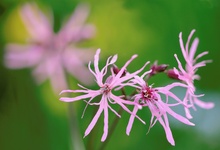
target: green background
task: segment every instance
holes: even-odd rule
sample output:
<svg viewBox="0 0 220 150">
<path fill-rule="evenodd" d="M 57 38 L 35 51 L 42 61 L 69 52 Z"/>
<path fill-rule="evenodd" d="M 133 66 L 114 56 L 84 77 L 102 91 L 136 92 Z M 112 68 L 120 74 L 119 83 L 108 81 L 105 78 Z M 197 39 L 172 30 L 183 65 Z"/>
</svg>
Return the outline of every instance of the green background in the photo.
<svg viewBox="0 0 220 150">
<path fill-rule="evenodd" d="M 200 41 L 197 54 L 204 51 L 208 50 L 210 54 L 203 58 L 214 60 L 207 67 L 201 68 L 198 72 L 201 76 L 201 80 L 195 82 L 199 92 L 205 94 L 202 100 L 215 102 L 215 107 L 211 110 L 205 110 L 199 109 L 193 113 L 194 117 L 191 122 L 197 123 L 195 127 L 190 127 L 182 124 L 170 117 L 170 124 L 176 144 L 174 147 L 167 142 L 164 131 L 159 122 L 153 127 L 148 135 L 146 135 L 150 114 L 148 110 L 144 110 L 140 115 L 147 123 L 146 127 L 136 120 L 132 129 L 130 136 L 125 135 L 126 126 L 129 116 L 124 112 L 109 142 L 106 147 L 107 150 L 118 149 L 135 150 L 169 149 L 184 150 L 188 149 L 197 150 L 215 150 L 220 149 L 220 101 L 220 75 L 219 71 L 220 61 L 220 49 L 219 45 L 220 41 L 220 1 L 216 0 L 113 0 L 109 1 L 97 0 L 83 1 L 90 3 L 91 11 L 88 21 L 96 26 L 96 34 L 94 38 L 82 44 L 81 47 L 88 47 L 101 48 L 101 64 L 103 64 L 108 56 L 118 53 L 119 57 L 117 65 L 122 66 L 134 53 L 140 56 L 127 68 L 133 71 L 138 67 L 139 69 L 148 59 L 152 62 L 157 60 L 161 63 L 169 64 L 171 66 L 177 66 L 173 56 L 176 52 L 181 57 L 181 52 L 179 46 L 179 32 L 183 32 L 183 38 L 185 42 L 192 29 L 196 29 L 195 37 L 199 37 Z M 4 55 L 4 46 L 9 42 L 23 42 L 26 33 L 18 15 L 18 6 L 28 1 L 22 0 L 0 0 L 0 7 L 0 92 L 0 150 L 70 150 L 70 132 L 68 127 L 67 104 L 59 101 L 59 96 L 53 94 L 52 90 L 48 81 L 38 87 L 31 75 L 31 69 L 12 70 L 6 69 L 3 63 Z M 98 124 L 87 138 L 82 138 L 85 130 L 90 121 L 93 116 L 94 106 L 88 108 L 83 119 L 81 119 L 81 115 L 85 106 L 84 102 L 80 101 L 73 104 L 75 111 L 76 109 L 79 126 L 79 132 L 83 135 L 78 138 L 83 140 L 88 149 L 98 149 L 102 133 L 103 121 L 102 117 L 99 119 Z M 82 1 L 71 0 L 38 0 L 37 3 L 44 9 L 51 8 L 54 14 L 54 32 L 58 31 L 63 20 L 70 16 L 77 4 Z M 149 81 L 156 86 L 166 85 L 168 79 L 162 75 L 161 74 Z M 69 77 L 69 85 L 74 88 L 76 84 L 75 80 Z M 113 113 L 110 111 L 110 125 L 113 120 Z"/>
</svg>

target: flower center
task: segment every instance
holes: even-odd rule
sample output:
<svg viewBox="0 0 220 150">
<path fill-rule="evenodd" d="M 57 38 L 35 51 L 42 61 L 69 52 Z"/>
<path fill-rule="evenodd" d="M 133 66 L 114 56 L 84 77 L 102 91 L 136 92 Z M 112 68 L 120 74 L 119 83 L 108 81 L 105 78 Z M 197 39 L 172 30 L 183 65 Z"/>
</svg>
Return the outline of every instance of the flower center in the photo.
<svg viewBox="0 0 220 150">
<path fill-rule="evenodd" d="M 142 89 L 141 92 L 142 98 L 140 102 L 140 104 L 145 104 L 147 100 L 148 101 L 157 101 L 157 99 L 155 95 L 154 94 L 155 90 L 150 87 L 146 87 Z"/>
<path fill-rule="evenodd" d="M 111 90 L 108 84 L 106 84 L 102 87 L 101 88 L 101 92 L 104 94 L 108 94 Z"/>
</svg>

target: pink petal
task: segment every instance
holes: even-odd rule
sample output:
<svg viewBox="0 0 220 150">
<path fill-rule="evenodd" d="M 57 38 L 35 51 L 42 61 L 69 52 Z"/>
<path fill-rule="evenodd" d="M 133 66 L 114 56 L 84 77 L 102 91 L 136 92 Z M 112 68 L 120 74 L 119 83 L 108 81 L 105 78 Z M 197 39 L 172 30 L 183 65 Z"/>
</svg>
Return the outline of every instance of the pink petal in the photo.
<svg viewBox="0 0 220 150">
<path fill-rule="evenodd" d="M 176 58 L 178 65 L 179 70 L 180 68 L 181 73 L 186 74 L 186 72 L 183 68 L 181 63 L 178 58 L 176 54 L 173 56 Z"/>
<path fill-rule="evenodd" d="M 95 36 L 96 29 L 94 25 L 88 24 L 87 24 L 83 26 L 81 30 L 80 36 L 78 36 L 78 41 L 82 40 L 83 39 L 89 39 Z"/>
<path fill-rule="evenodd" d="M 188 56 L 191 55 L 192 59 L 194 56 L 193 52 L 192 54 L 189 54 L 189 50 L 188 49 L 190 41 L 195 31 L 196 30 L 192 30 L 189 36 L 188 37 L 186 44 L 186 51 Z M 189 59 L 190 58 L 188 58 L 188 59 Z"/>
<path fill-rule="evenodd" d="M 134 120 L 135 116 L 134 115 L 130 115 L 130 117 L 126 130 L 126 134 L 129 135 L 132 127 L 133 125 Z M 132 113 L 136 115 L 137 111 L 138 111 L 138 107 L 136 106 L 135 105 Z"/>
<path fill-rule="evenodd" d="M 172 133 L 170 129 L 168 119 L 166 115 L 167 114 L 164 114 L 165 122 L 164 124 L 164 122 L 162 118 L 163 117 L 158 118 L 158 120 L 163 127 L 165 131 L 166 135 L 166 137 L 169 143 L 174 146 L 175 145 L 175 141 L 174 141 Z"/>
<path fill-rule="evenodd" d="M 196 56 L 197 57 L 193 60 L 195 61 L 202 57 L 203 57 L 203 56 L 208 54 L 208 51 L 204 51 L 206 52 L 203 52 Z"/>
<path fill-rule="evenodd" d="M 206 63 L 210 63 L 212 61 L 208 60 L 203 60 L 205 61 L 202 61 L 193 66 L 194 70 L 207 65 L 206 64 Z"/>
<path fill-rule="evenodd" d="M 188 108 L 184 107 L 185 112 L 186 116 L 188 119 L 192 119 L 193 118 Z"/>
<path fill-rule="evenodd" d="M 115 80 L 119 80 L 117 79 L 121 77 L 121 76 L 124 72 L 124 71 L 129 64 L 137 57 L 137 55 L 133 55 L 125 64 L 120 70 L 115 77 Z"/>
<path fill-rule="evenodd" d="M 184 57 L 185 58 L 186 58 L 188 53 L 187 52 L 185 49 L 182 38 L 182 32 L 180 32 L 179 37 L 179 41 L 181 50 Z"/>
<path fill-rule="evenodd" d="M 122 117 L 117 113 L 119 112 L 115 111 L 109 104 L 108 108 L 114 113 L 116 113 L 114 114 L 120 118 Z"/>
<path fill-rule="evenodd" d="M 56 71 L 52 74 L 50 75 L 50 79 L 53 89 L 55 93 L 59 93 L 62 89 L 67 89 L 68 86 L 67 85 L 66 78 L 64 72 L 64 71 L 61 65 L 57 65 L 56 67 Z"/>
<path fill-rule="evenodd" d="M 196 99 L 194 99 L 195 104 L 196 104 L 202 108 L 207 109 L 212 109 L 214 107 L 214 103 L 210 102 L 204 102 L 200 100 Z"/>
<path fill-rule="evenodd" d="M 194 58 L 199 42 L 199 39 L 197 38 L 195 38 L 191 46 L 189 55 L 189 59 L 192 63 Z"/>
<path fill-rule="evenodd" d="M 101 94 L 98 92 L 92 92 L 94 93 L 90 93 L 78 96 L 72 98 L 66 97 L 61 97 L 60 100 L 66 102 L 71 102 L 85 99 L 89 98 L 93 98 Z"/>
<path fill-rule="evenodd" d="M 94 127 L 104 108 L 103 104 L 104 102 L 105 100 L 106 102 L 106 97 L 104 96 L 102 96 L 102 99 L 101 99 L 99 108 L 97 112 L 92 120 L 87 128 L 85 132 L 84 137 L 88 135 Z"/>
<path fill-rule="evenodd" d="M 117 59 L 117 55 L 115 55 L 112 57 L 113 56 L 108 57 L 108 58 L 105 65 L 101 71 L 100 73 L 100 77 L 98 78 L 103 78 L 104 76 L 105 75 L 106 75 L 108 68 L 108 66 L 114 64 L 115 63 Z"/>
<path fill-rule="evenodd" d="M 108 106 L 107 101 L 104 101 L 104 132 L 102 136 L 101 141 L 104 142 L 105 141 L 108 134 Z"/>
<path fill-rule="evenodd" d="M 58 94 L 60 95 L 67 92 L 73 92 L 74 93 L 76 91 L 72 90 L 63 90 Z"/>
<path fill-rule="evenodd" d="M 98 64 L 99 66 L 99 57 L 101 50 L 102 49 L 97 49 L 96 53 L 94 57 L 94 66 L 95 72 L 98 77 L 100 76 L 100 72 L 99 68 Z"/>
<path fill-rule="evenodd" d="M 51 18 L 47 18 L 38 8 L 36 4 L 32 3 L 28 3 L 24 5 L 21 10 L 21 16 L 29 32 L 35 40 L 42 41 L 43 43 L 46 39 L 46 42 L 53 33 L 53 31 L 51 23 Z"/>
<path fill-rule="evenodd" d="M 182 103 L 183 103 L 177 96 L 168 90 L 164 88 L 154 88 L 159 90 L 158 91 L 158 92 L 170 97 L 171 97 L 177 101 L 177 102 Z"/>
<path fill-rule="evenodd" d="M 86 4 L 81 4 L 79 5 L 78 5 L 67 23 L 64 26 L 63 24 L 63 28 L 60 30 L 59 35 L 63 40 L 64 38 L 66 42 L 75 41 L 75 42 L 79 41 L 83 38 L 87 38 L 93 36 L 94 34 L 94 26 L 84 26 L 84 24 L 88 16 L 89 12 L 89 6 Z"/>
<path fill-rule="evenodd" d="M 32 67 L 38 63 L 39 63 L 43 56 L 43 49 L 40 47 L 33 45 L 25 45 L 13 44 L 9 44 L 7 45 L 6 46 L 5 63 L 7 67 L 12 68 L 19 68 Z"/>
<path fill-rule="evenodd" d="M 189 120 L 182 116 L 176 113 L 168 107 L 165 107 L 167 112 L 168 113 L 175 118 L 181 122 L 188 125 L 194 126 L 195 124 L 190 122 Z"/>
</svg>

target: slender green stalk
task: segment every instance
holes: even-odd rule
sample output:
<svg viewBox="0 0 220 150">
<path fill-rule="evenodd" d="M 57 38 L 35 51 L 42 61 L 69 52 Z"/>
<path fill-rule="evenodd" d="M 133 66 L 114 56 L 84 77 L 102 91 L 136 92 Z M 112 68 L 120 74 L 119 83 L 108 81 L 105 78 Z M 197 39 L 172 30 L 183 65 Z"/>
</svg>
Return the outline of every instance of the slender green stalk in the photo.
<svg viewBox="0 0 220 150">
<path fill-rule="evenodd" d="M 92 131 L 88 137 L 88 139 L 86 147 L 87 150 L 94 150 L 95 148 L 94 143 L 96 134 L 95 134 L 97 130 L 97 124 L 96 126 L 93 130 L 93 133 Z M 96 113 L 98 109 L 96 107 L 93 111 L 93 115 L 91 116 L 95 116 Z"/>
<path fill-rule="evenodd" d="M 73 150 L 85 150 L 84 144 L 81 138 L 82 136 L 81 137 L 79 129 L 78 124 L 76 112 L 72 105 L 71 104 L 73 103 L 68 103 L 68 109 L 69 125 L 70 128 L 71 142 L 72 143 L 71 148 Z"/>
</svg>

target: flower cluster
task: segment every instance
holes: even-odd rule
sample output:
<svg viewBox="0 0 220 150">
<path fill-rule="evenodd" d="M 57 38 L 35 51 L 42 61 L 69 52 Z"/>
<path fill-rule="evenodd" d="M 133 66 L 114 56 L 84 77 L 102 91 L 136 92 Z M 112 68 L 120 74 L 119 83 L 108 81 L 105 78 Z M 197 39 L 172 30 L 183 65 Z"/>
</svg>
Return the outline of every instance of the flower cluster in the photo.
<svg viewBox="0 0 220 150">
<path fill-rule="evenodd" d="M 121 68 L 117 68 L 115 64 L 117 59 L 117 55 L 112 56 L 107 59 L 105 66 L 101 69 L 99 69 L 99 61 L 100 49 L 97 50 L 94 57 L 93 70 L 91 67 L 91 62 L 89 62 L 88 68 L 95 78 L 95 80 L 99 88 L 98 90 L 94 90 L 86 88 L 81 85 L 78 86 L 83 89 L 77 90 L 63 90 L 61 94 L 68 92 L 79 93 L 83 94 L 75 97 L 61 97 L 60 100 L 66 102 L 75 102 L 75 101 L 88 99 L 87 105 L 98 105 L 99 108 L 91 122 L 88 126 L 85 132 L 84 137 L 88 135 L 94 127 L 102 112 L 104 113 L 104 132 L 100 141 L 105 141 L 108 134 L 108 123 L 109 117 L 108 110 L 110 109 L 116 116 L 121 117 L 112 107 L 114 105 L 118 105 L 130 115 L 126 131 L 127 135 L 129 135 L 135 118 L 139 119 L 142 123 L 146 124 L 136 113 L 148 107 L 152 115 L 150 122 L 150 127 L 149 129 L 153 127 L 158 120 L 165 130 L 167 140 L 170 144 L 175 145 L 174 139 L 169 125 L 168 114 L 175 118 L 177 120 L 187 125 L 194 126 L 194 125 L 189 119 L 193 117 L 190 114 L 190 107 L 195 108 L 194 103 L 204 108 L 211 108 L 215 105 L 212 102 L 206 103 L 198 99 L 199 95 L 194 94 L 196 89 L 193 83 L 195 79 L 198 79 L 198 75 L 195 74 L 198 68 L 202 66 L 205 66 L 208 61 L 204 61 L 196 63 L 197 59 L 208 53 L 206 52 L 199 54 L 195 59 L 194 57 L 198 43 L 197 37 L 192 44 L 191 48 L 188 51 L 188 46 L 194 31 L 193 29 L 184 48 L 183 44 L 182 37 L 180 32 L 180 45 L 186 64 L 186 69 L 184 69 L 176 54 L 174 55 L 177 61 L 179 70 L 175 68 L 167 70 L 168 65 L 163 64 L 159 66 L 156 62 L 151 66 L 149 70 L 145 71 L 145 67 L 150 63 L 146 62 L 143 67 L 134 72 L 130 73 L 127 69 L 127 67 L 138 55 L 133 55 Z M 150 85 L 148 79 L 161 72 L 167 73 L 168 77 L 174 78 L 179 80 L 173 80 L 174 82 L 168 85 L 160 87 L 154 87 Z M 186 93 L 184 99 L 180 99 L 176 94 L 172 92 L 172 88 L 180 87 L 186 89 Z M 114 94 L 113 91 L 120 90 L 124 91 L 127 86 L 134 88 L 134 92 L 128 95 L 125 94 L 119 95 Z M 186 111 L 186 117 L 178 114 L 171 108 L 176 106 L 182 106 Z M 133 105 L 133 112 L 128 108 Z M 175 103 L 170 102 L 171 99 L 175 101 Z M 143 72 L 143 75 L 139 74 Z M 101 98 L 97 97 L 101 95 Z"/>
<path fill-rule="evenodd" d="M 44 14 L 37 6 L 35 3 L 27 3 L 21 7 L 19 12 L 22 20 L 30 36 L 25 44 L 11 43 L 7 44 L 5 49 L 5 63 L 8 68 L 16 69 L 23 68 L 33 68 L 33 74 L 37 81 L 41 83 L 47 79 L 50 79 L 53 88 L 56 93 L 59 93 L 61 89 L 66 89 L 67 85 L 65 77 L 65 70 L 72 75 L 77 79 L 87 85 L 93 83 L 92 77 L 87 69 L 84 65 L 92 58 L 93 53 L 90 48 L 80 48 L 76 47 L 76 44 L 84 40 L 92 38 L 94 35 L 95 30 L 93 25 L 89 24 L 85 24 L 87 18 L 89 13 L 89 9 L 88 5 L 84 4 L 79 4 L 70 18 L 62 27 L 58 33 L 53 32 L 53 24 L 52 12 L 48 15 Z"/>
</svg>

